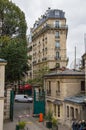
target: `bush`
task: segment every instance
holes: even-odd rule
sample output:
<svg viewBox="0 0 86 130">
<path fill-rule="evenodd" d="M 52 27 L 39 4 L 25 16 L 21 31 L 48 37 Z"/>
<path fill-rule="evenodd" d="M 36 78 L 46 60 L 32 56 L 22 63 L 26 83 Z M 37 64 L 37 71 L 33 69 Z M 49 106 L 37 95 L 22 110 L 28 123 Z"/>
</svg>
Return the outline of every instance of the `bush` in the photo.
<svg viewBox="0 0 86 130">
<path fill-rule="evenodd" d="M 26 123 L 25 121 L 21 121 L 20 123 L 19 121 L 19 128 L 22 129 L 25 127 Z"/>
<path fill-rule="evenodd" d="M 57 126 L 58 123 L 56 118 L 54 116 L 52 119 L 52 124 L 53 126 Z"/>
<path fill-rule="evenodd" d="M 52 122 L 52 120 L 53 114 L 51 110 L 49 110 L 46 115 L 45 118 L 47 121 Z"/>
</svg>

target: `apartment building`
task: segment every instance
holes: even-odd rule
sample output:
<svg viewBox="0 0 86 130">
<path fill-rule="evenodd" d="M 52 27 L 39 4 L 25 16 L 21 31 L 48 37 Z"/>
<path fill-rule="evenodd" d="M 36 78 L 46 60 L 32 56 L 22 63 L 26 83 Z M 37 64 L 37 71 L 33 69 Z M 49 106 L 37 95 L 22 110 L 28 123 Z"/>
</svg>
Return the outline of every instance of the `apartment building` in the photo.
<svg viewBox="0 0 86 130">
<path fill-rule="evenodd" d="M 66 22 L 65 13 L 61 10 L 55 9 L 51 9 L 49 8 L 45 13 L 45 14 L 40 17 L 42 18 L 38 18 L 38 20 L 34 23 L 33 28 L 31 28 L 30 32 L 28 48 L 28 55 L 32 55 L 32 60 L 30 61 L 29 62 L 31 66 L 29 73 L 29 76 L 33 76 L 35 71 L 41 68 L 41 66 L 45 66 L 49 67 L 50 70 L 52 70 L 56 68 L 60 68 L 64 66 L 65 67 L 67 66 L 68 60 L 66 52 L 66 41 L 67 37 L 68 27 L 66 24 Z"/>
<path fill-rule="evenodd" d="M 57 117 L 59 123 L 66 124 L 71 127 L 72 122 L 74 119 L 79 120 L 86 120 L 86 104 L 85 99 L 86 101 L 85 88 L 85 75 L 84 71 L 70 70 L 66 69 L 65 71 L 61 70 L 58 72 L 56 72 L 45 75 L 44 81 L 44 85 L 46 93 L 46 112 L 51 109 L 53 113 L 53 115 Z"/>
</svg>

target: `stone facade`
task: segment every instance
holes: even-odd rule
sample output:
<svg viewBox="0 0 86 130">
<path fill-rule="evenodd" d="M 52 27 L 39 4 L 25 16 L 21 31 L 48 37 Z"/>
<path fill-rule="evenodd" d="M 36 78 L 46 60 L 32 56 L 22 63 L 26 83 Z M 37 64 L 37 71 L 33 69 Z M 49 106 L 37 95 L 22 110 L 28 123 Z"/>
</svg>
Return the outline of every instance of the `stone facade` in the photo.
<svg viewBox="0 0 86 130">
<path fill-rule="evenodd" d="M 29 75 L 31 75 L 33 77 L 35 70 L 37 70 L 41 68 L 41 66 L 45 66 L 49 67 L 50 70 L 64 66 L 65 68 L 67 65 L 68 59 L 66 53 L 66 44 L 67 34 L 68 28 L 66 24 L 66 19 L 62 10 L 56 10 L 48 9 L 44 15 L 37 21 L 35 23 L 33 27 L 32 29 L 31 27 L 30 40 L 28 46 L 28 55 L 30 55 L 32 56 L 32 60 L 28 62 L 31 64 L 30 72 L 29 70 Z"/>
<path fill-rule="evenodd" d="M 12 89 L 10 88 L 9 87 L 6 91 L 6 93 L 4 101 L 4 120 L 10 119 L 10 93 Z"/>
<path fill-rule="evenodd" d="M 5 76 L 5 69 L 6 61 L 1 59 L 0 60 L 0 130 L 3 130 L 3 119 L 4 105 L 4 90 Z"/>
<path fill-rule="evenodd" d="M 85 119 L 84 113 L 85 114 L 86 114 L 85 110 L 85 106 L 83 102 L 84 97 L 83 94 L 85 91 L 83 89 L 85 86 L 84 81 L 85 83 L 85 76 L 84 71 L 76 71 L 65 69 L 67 70 L 51 73 L 47 75 L 45 75 L 44 81 L 44 85 L 46 93 L 46 113 L 50 108 L 53 112 L 54 116 L 56 116 L 59 122 L 63 123 L 61 124 L 66 124 L 70 126 L 71 126 L 72 120 L 75 119 L 79 120 L 81 119 Z M 84 85 L 83 88 L 82 85 L 83 85 Z M 82 102 L 79 101 L 83 100 L 82 101 Z M 83 99 L 80 99 L 81 98 Z"/>
</svg>

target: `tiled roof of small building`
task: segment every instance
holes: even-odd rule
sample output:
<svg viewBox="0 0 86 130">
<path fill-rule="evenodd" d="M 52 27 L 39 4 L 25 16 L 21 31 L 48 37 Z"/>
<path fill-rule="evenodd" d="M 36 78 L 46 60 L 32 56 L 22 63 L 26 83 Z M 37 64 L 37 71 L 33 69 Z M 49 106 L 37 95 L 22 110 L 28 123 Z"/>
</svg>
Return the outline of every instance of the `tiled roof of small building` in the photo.
<svg viewBox="0 0 86 130">
<path fill-rule="evenodd" d="M 86 95 L 77 95 L 75 96 L 70 97 L 63 99 L 65 100 L 63 101 L 70 102 L 81 104 L 86 102 Z"/>
<path fill-rule="evenodd" d="M 45 75 L 45 77 L 48 76 L 84 76 L 85 74 L 86 73 L 82 70 L 76 70 L 64 69 L 66 70 L 61 70 L 56 72 L 55 70 L 55 72 L 51 72 L 51 73 Z"/>
</svg>

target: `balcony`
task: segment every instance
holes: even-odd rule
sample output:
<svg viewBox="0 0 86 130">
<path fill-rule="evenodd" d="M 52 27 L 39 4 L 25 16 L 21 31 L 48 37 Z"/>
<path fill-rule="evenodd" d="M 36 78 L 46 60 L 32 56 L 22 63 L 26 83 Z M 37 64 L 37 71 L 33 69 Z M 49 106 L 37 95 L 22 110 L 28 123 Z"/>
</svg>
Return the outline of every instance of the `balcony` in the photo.
<svg viewBox="0 0 86 130">
<path fill-rule="evenodd" d="M 66 25 L 62 25 L 56 26 L 53 24 L 47 24 L 43 26 L 42 27 L 39 32 L 34 33 L 32 37 L 32 41 L 33 40 L 41 34 L 42 34 L 47 31 L 50 30 L 54 30 L 52 29 L 59 30 L 64 30 L 64 29 L 68 30 L 68 26 Z"/>
<path fill-rule="evenodd" d="M 55 56 L 55 60 L 61 60 L 61 57 L 59 57 Z"/>
<path fill-rule="evenodd" d="M 58 47 L 55 46 L 55 50 L 60 50 L 60 46 Z"/>
<path fill-rule="evenodd" d="M 47 59 L 45 56 L 43 59 L 42 57 L 42 61 L 46 61 Z"/>
</svg>

